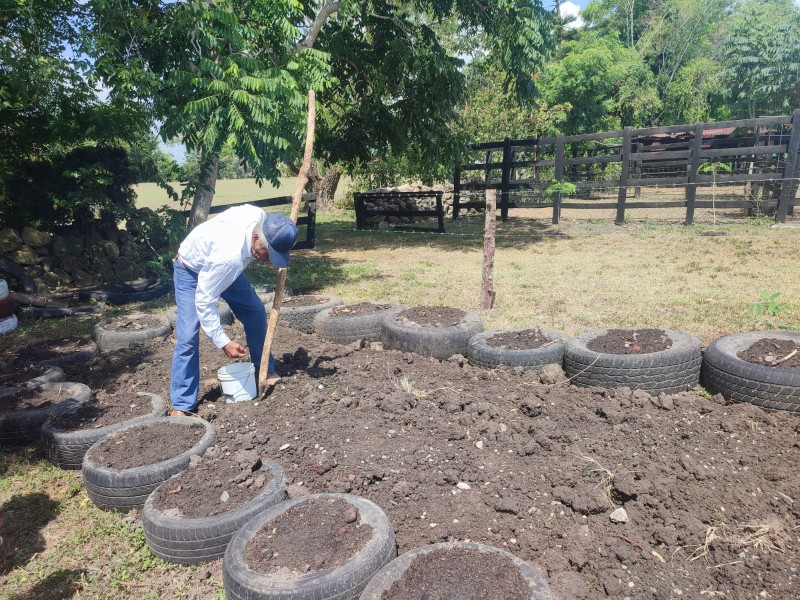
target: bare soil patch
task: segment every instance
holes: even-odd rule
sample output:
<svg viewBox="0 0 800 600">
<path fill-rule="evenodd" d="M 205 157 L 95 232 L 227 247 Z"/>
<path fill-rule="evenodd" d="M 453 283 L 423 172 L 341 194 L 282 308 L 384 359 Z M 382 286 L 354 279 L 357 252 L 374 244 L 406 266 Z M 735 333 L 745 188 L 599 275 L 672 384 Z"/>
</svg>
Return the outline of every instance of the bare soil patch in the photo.
<svg viewBox="0 0 800 600">
<path fill-rule="evenodd" d="M 94 402 L 90 404 L 85 404 L 74 410 L 52 416 L 50 422 L 58 429 L 62 431 L 74 431 L 100 428 L 149 414 L 152 410 L 152 403 L 150 397 L 137 395 L 129 392 L 122 392 L 115 394 L 101 392 L 96 394 Z"/>
<path fill-rule="evenodd" d="M 399 322 L 408 325 L 424 327 L 447 327 L 457 325 L 465 321 L 465 312 L 459 309 L 446 307 L 434 306 L 419 306 L 407 309 L 398 314 L 397 318 Z"/>
<path fill-rule="evenodd" d="M 284 468 L 291 495 L 328 492 L 353 493 L 373 501 L 387 513 L 394 529 L 399 553 L 442 541 L 470 540 L 502 548 L 541 567 L 548 583 L 557 597 L 577 599 L 630 598 L 634 599 L 796 597 L 800 564 L 800 480 L 795 475 L 800 456 L 800 422 L 785 413 L 768 413 L 750 404 L 726 404 L 720 395 L 711 398 L 692 392 L 652 397 L 641 390 L 577 388 L 567 382 L 542 384 L 537 375 L 518 369 L 485 370 L 399 352 L 339 345 L 278 325 L 275 344 L 276 368 L 283 379 L 265 400 L 225 404 L 214 373 L 229 360 L 201 335 L 201 402 L 198 413 L 216 428 L 218 446 L 234 451 L 250 448 Z M 66 368 L 67 378 L 97 387 L 147 391 L 167 396 L 173 345 L 168 337 L 104 355 Z M 209 579 L 192 579 L 193 598 L 215 597 L 211 581 L 221 581 L 221 561 L 208 565 Z M 177 574 L 173 569 L 136 587 L 137 593 L 169 584 Z M 163 438 L 142 440 L 149 448 L 162 447 L 176 453 L 174 431 Z M 218 502 L 222 491 L 198 490 L 197 502 Z M 611 522 L 610 513 L 624 507 L 628 522 Z M 240 324 L 225 328 L 234 339 L 244 340 Z"/>
<path fill-rule="evenodd" d="M 145 329 L 149 329 L 161 326 L 164 321 L 152 315 L 137 315 L 135 316 L 125 316 L 107 319 L 102 322 L 103 329 L 110 331 L 117 331 L 121 330 L 134 331 Z"/>
<path fill-rule="evenodd" d="M 339 498 L 317 498 L 302 502 L 290 508 L 271 521 L 254 536 L 245 550 L 245 561 L 252 570 L 263 573 L 272 573 L 282 571 L 299 574 L 337 567 L 353 556 L 364 547 L 371 537 L 372 527 L 366 524 L 359 525 L 359 516 L 356 508 Z"/>
<path fill-rule="evenodd" d="M 69 398 L 69 390 L 35 388 L 37 389 L 21 389 L 6 396 L 0 397 L 0 414 L 20 411 L 51 406 Z"/>
<path fill-rule="evenodd" d="M 800 369 L 800 348 L 793 341 L 771 338 L 766 338 L 760 340 L 746 349 L 739 352 L 737 355 L 741 359 L 754 364 L 770 367 L 789 369 Z"/>
<path fill-rule="evenodd" d="M 0 386 L 12 386 L 20 384 L 42 375 L 48 370 L 48 367 L 35 365 L 23 365 L 25 366 L 14 367 L 5 371 L 0 371 Z"/>
<path fill-rule="evenodd" d="M 37 363 L 45 360 L 61 358 L 82 351 L 92 348 L 94 344 L 91 339 L 85 337 L 71 336 L 69 337 L 52 340 L 29 345 L 20 349 L 17 354 L 17 362 L 22 363 Z"/>
<path fill-rule="evenodd" d="M 154 423 L 147 425 L 135 426 L 115 434 L 92 448 L 89 452 L 92 459 L 102 465 L 120 470 L 134 468 L 159 463 L 187 451 L 201 439 L 206 430 L 200 425 L 186 425 L 175 423 Z"/>
<path fill-rule="evenodd" d="M 183 518 L 194 518 L 212 516 L 235 509 L 256 497 L 273 478 L 269 469 L 262 469 L 262 462 L 252 450 L 241 450 L 229 455 L 227 448 L 223 449 L 217 446 L 211 446 L 201 459 L 193 459 L 187 470 L 169 480 L 169 484 L 158 489 L 154 498 L 154 505 L 161 512 L 171 516 L 179 516 Z"/>
<path fill-rule="evenodd" d="M 381 600 L 449 600 L 455 598 L 462 600 L 484 600 L 490 598 L 496 598 L 506 600 L 530 600 L 531 590 L 515 566 L 507 559 L 499 555 L 457 548 L 445 550 L 437 550 L 415 558 L 401 578 L 396 581 L 389 590 L 383 593 Z"/>
<path fill-rule="evenodd" d="M 588 349 L 597 352 L 611 354 L 638 354 L 662 351 L 671 347 L 673 340 L 661 329 L 611 329 L 604 335 L 596 337 L 586 344 Z"/>
<path fill-rule="evenodd" d="M 492 347 L 499 348 L 506 348 L 512 350 L 519 350 L 534 349 L 542 347 L 553 342 L 551 338 L 545 335 L 538 329 L 528 329 L 520 331 L 511 331 L 496 334 L 486 339 L 486 344 Z"/>
<path fill-rule="evenodd" d="M 323 296 L 309 295 L 299 295 L 297 296 L 293 296 L 283 299 L 282 306 L 291 307 L 297 307 L 312 306 L 326 303 L 329 299 Z"/>
<path fill-rule="evenodd" d="M 330 313 L 332 316 L 341 317 L 367 315 L 383 311 L 389 309 L 392 305 L 387 303 L 383 304 L 367 302 L 358 303 L 342 306 L 338 306 L 331 309 Z"/>
</svg>

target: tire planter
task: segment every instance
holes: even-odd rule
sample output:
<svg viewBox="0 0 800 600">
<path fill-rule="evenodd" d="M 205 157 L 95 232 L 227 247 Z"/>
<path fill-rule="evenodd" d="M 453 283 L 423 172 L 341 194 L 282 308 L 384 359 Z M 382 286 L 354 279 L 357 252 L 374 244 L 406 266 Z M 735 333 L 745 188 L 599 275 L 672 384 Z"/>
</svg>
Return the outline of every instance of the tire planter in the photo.
<svg viewBox="0 0 800 600">
<path fill-rule="evenodd" d="M 465 322 L 456 325 L 444 327 L 429 327 L 405 325 L 399 322 L 396 317 L 401 313 L 386 315 L 382 324 L 382 333 L 381 340 L 385 349 L 391 349 L 415 353 L 423 356 L 445 360 L 456 354 L 466 355 L 470 338 L 482 331 L 482 326 L 479 314 L 471 312 L 465 312 Z"/>
<path fill-rule="evenodd" d="M 166 561 L 178 564 L 188 564 L 206 562 L 222 557 L 233 535 L 253 518 L 286 499 L 284 472 L 279 465 L 270 461 L 263 461 L 262 467 L 271 470 L 273 479 L 256 497 L 232 510 L 216 515 L 199 518 L 184 518 L 167 515 L 157 509 L 154 502 L 155 492 L 151 493 L 145 502 L 142 514 L 143 525 L 147 544 L 153 554 Z M 169 486 L 172 480 L 167 480 L 160 486 Z"/>
<path fill-rule="evenodd" d="M 164 481 L 188 467 L 191 456 L 203 454 L 205 450 L 213 444 L 215 436 L 212 426 L 204 420 L 194 417 L 163 417 L 125 426 L 107 435 L 105 439 L 99 442 L 95 446 L 111 439 L 130 428 L 143 427 L 156 423 L 167 423 L 186 426 L 200 423 L 206 430 L 201 439 L 191 448 L 167 460 L 154 464 L 120 470 L 103 466 L 92 459 L 92 447 L 84 455 L 82 466 L 83 481 L 90 499 L 99 509 L 125 512 L 143 506 L 149 494 Z"/>
<path fill-rule="evenodd" d="M 90 401 L 93 395 L 89 387 L 81 383 L 69 382 L 61 382 L 57 383 L 45 383 L 38 387 L 43 390 L 66 390 L 66 397 L 57 403 L 52 405 L 37 407 L 21 411 L 5 413 L 0 413 L 0 445 L 22 445 L 39 440 L 41 430 L 48 417 L 54 414 L 61 414 Z"/>
<path fill-rule="evenodd" d="M 274 301 L 275 292 L 276 286 L 271 284 L 258 284 L 253 286 L 253 287 L 260 299 L 267 307 L 271 307 Z M 290 297 L 294 294 L 291 289 L 285 286 L 283 294 L 284 298 Z"/>
<path fill-rule="evenodd" d="M 796 344 L 800 344 L 800 333 L 777 331 L 763 331 L 732 334 L 718 339 L 711 343 L 706 350 L 703 361 L 703 384 L 711 393 L 720 393 L 729 401 L 750 403 L 769 410 L 785 410 L 800 415 L 800 370 L 769 367 L 748 362 L 738 357 L 737 353 L 748 348 L 761 339 L 770 338 L 792 341 Z"/>
<path fill-rule="evenodd" d="M 355 315 L 333 315 L 332 311 L 339 307 L 331 307 L 319 312 L 314 316 L 313 323 L 314 332 L 322 338 L 337 344 L 348 344 L 360 340 L 365 340 L 369 342 L 378 342 L 381 338 L 383 319 L 389 315 L 397 314 L 405 309 L 402 305 L 393 304 L 386 308 L 369 314 Z"/>
<path fill-rule="evenodd" d="M 79 291 L 78 295 L 83 300 L 103 301 L 115 305 L 120 305 L 133 302 L 149 301 L 160 297 L 168 293 L 172 288 L 172 282 L 159 279 L 139 279 L 131 281 L 98 286 Z"/>
<path fill-rule="evenodd" d="M 3 273 L 15 279 L 21 284 L 25 293 L 32 294 L 36 294 L 37 290 L 36 284 L 32 276 L 20 265 L 6 258 L 0 258 L 0 273 Z"/>
<path fill-rule="evenodd" d="M 240 531 L 234 535 L 227 548 L 223 563 L 223 581 L 227 600 L 298 600 L 352 600 L 357 598 L 374 574 L 395 557 L 396 547 L 393 530 L 387 516 L 378 506 L 363 498 L 345 494 L 319 494 L 295 498 L 277 505 L 246 523 Z M 246 546 L 255 535 L 272 520 L 299 503 L 321 497 L 341 498 L 356 507 L 363 522 L 367 522 L 373 529 L 373 536 L 359 552 L 339 566 L 291 578 L 282 579 L 273 574 L 268 575 L 251 570 L 247 565 L 244 558 Z"/>
<path fill-rule="evenodd" d="M 487 341 L 499 333 L 511 333 L 525 330 L 491 330 L 474 335 L 468 342 L 467 356 L 470 364 L 490 369 L 503 366 L 510 367 L 522 367 L 526 369 L 540 371 L 545 365 L 552 364 L 562 365 L 563 360 L 564 346 L 569 339 L 567 335 L 561 332 L 547 329 L 538 329 L 542 334 L 552 340 L 549 344 L 538 348 L 520 349 L 513 349 L 491 346 Z"/>
<path fill-rule="evenodd" d="M 98 349 L 96 344 L 93 340 L 84 349 L 57 357 L 49 358 L 42 360 L 37 364 L 54 366 L 62 368 L 87 361 L 98 354 Z"/>
<path fill-rule="evenodd" d="M 279 315 L 279 321 L 294 329 L 307 333 L 314 333 L 314 319 L 317 314 L 326 309 L 341 305 L 343 305 L 343 300 L 340 296 L 320 294 L 313 296 L 326 299 L 325 301 L 316 304 L 305 306 L 282 306 Z M 295 296 L 295 298 L 299 298 L 303 296 Z"/>
<path fill-rule="evenodd" d="M 31 306 L 18 309 L 21 316 L 32 319 L 37 318 L 58 318 L 76 315 L 95 314 L 100 312 L 100 307 L 96 305 L 81 305 L 77 306 L 67 306 L 35 307 Z"/>
<path fill-rule="evenodd" d="M 55 383 L 64 381 L 65 377 L 65 373 L 60 367 L 47 365 L 43 365 L 46 369 L 43 374 L 20 383 L 13 385 L 4 386 L 4 391 L 0 393 L 0 397 L 6 396 L 13 392 L 13 388 L 21 388 L 32 389 L 47 383 Z"/>
<path fill-rule="evenodd" d="M 664 329 L 664 333 L 672 339 L 671 347 L 661 351 L 638 354 L 615 354 L 596 352 L 588 349 L 586 345 L 596 338 L 608 334 L 608 329 L 584 334 L 567 342 L 564 349 L 564 363 L 566 374 L 574 384 L 589 387 L 593 386 L 609 388 L 626 387 L 643 390 L 655 395 L 661 393 L 670 394 L 688 390 L 698 384 L 701 361 L 701 342 L 696 336 L 675 330 Z"/>
<path fill-rule="evenodd" d="M 234 315 L 229 305 L 224 300 L 220 300 L 217 305 L 217 308 L 219 312 L 220 320 L 223 325 L 232 325 L 234 321 Z M 175 330 L 177 321 L 177 306 L 174 306 L 167 312 L 166 317 L 171 327 Z"/>
<path fill-rule="evenodd" d="M 471 542 L 449 542 L 429 545 L 409 551 L 400 556 L 381 569 L 369 583 L 360 596 L 360 600 L 381 600 L 384 593 L 389 591 L 394 583 L 401 579 L 414 560 L 427 554 L 444 550 L 460 549 L 485 554 L 492 554 L 501 556 L 511 562 L 525 582 L 530 586 L 531 591 L 530 600 L 553 600 L 554 598 L 546 582 L 538 575 L 531 565 L 507 551 L 483 544 Z"/>
<path fill-rule="evenodd" d="M 109 330 L 104 327 L 111 321 L 107 319 L 95 325 L 92 336 L 100 353 L 113 351 L 146 342 L 147 340 L 169 335 L 172 329 L 169 323 L 165 317 L 154 315 L 133 314 L 127 316 L 134 318 L 141 316 L 153 317 L 159 321 L 158 325 L 144 329 L 132 331 Z"/>
<path fill-rule="evenodd" d="M 91 446 L 100 441 L 113 432 L 127 426 L 165 416 L 167 409 L 166 401 L 160 396 L 150 393 L 139 392 L 138 396 L 150 396 L 152 408 L 150 414 L 94 429 L 67 431 L 60 429 L 49 418 L 43 425 L 41 431 L 41 437 L 46 458 L 63 469 L 68 470 L 81 470 L 83 457 Z"/>
</svg>

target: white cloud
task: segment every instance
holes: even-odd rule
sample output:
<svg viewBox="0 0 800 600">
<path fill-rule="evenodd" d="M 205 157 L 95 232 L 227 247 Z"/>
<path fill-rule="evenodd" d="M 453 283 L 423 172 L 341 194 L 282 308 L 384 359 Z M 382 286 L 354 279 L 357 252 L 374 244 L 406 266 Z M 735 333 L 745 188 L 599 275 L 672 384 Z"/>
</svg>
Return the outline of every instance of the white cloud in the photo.
<svg viewBox="0 0 800 600">
<path fill-rule="evenodd" d="M 573 16 L 577 17 L 576 20 L 569 24 L 567 28 L 579 28 L 583 26 L 583 22 L 580 16 L 580 6 L 568 0 L 560 4 L 560 17 Z M 800 2 L 800 0 L 795 0 L 795 2 Z"/>
</svg>

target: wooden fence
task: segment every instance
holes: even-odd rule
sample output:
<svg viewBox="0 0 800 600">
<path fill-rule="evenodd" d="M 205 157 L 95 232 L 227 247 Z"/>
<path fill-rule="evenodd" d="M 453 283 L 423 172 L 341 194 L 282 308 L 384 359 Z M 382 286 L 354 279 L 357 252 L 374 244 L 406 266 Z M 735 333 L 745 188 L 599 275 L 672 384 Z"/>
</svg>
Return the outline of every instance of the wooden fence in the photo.
<svg viewBox="0 0 800 600">
<path fill-rule="evenodd" d="M 316 194 L 311 193 L 303 194 L 302 201 L 307 207 L 307 214 L 298 218 L 297 222 L 297 226 L 306 225 L 306 239 L 297 241 L 293 247 L 294 250 L 303 249 L 311 249 L 315 247 L 316 205 Z M 255 200 L 231 204 L 211 206 L 208 214 L 217 214 L 231 207 L 246 204 L 250 204 L 261 208 L 274 206 L 287 205 L 292 205 L 292 196 L 285 196 L 272 198 Z M 188 218 L 191 210 L 186 210 L 182 213 Z"/>
<path fill-rule="evenodd" d="M 391 217 L 415 219 L 432 217 L 437 219 L 437 232 L 444 233 L 444 211 L 442 198 L 443 192 L 370 192 L 353 194 L 356 214 L 356 228 L 361 230 L 369 228 L 369 218 L 377 216 L 382 217 Z M 418 200 L 435 199 L 435 209 L 425 209 L 411 208 L 405 209 L 383 208 L 373 208 L 367 204 L 382 204 L 405 203 Z M 408 225 L 393 226 L 394 229 L 417 231 L 432 231 L 433 228 Z"/>
<path fill-rule="evenodd" d="M 467 208 L 483 209 L 486 201 L 462 202 L 462 194 L 489 189 L 500 190 L 500 218 L 505 221 L 510 207 L 553 207 L 553 223 L 559 223 L 561 208 L 588 209 L 616 209 L 616 223 L 623 223 L 626 209 L 685 207 L 685 224 L 692 224 L 696 208 L 746 208 L 774 209 L 776 222 L 784 222 L 788 213 L 800 203 L 796 198 L 800 173 L 800 108 L 791 115 L 723 122 L 636 129 L 570 136 L 560 134 L 556 137 L 492 142 L 473 145 L 472 150 L 481 155 L 472 163 L 459 166 L 454 175 L 453 219 L 457 219 L 461 210 Z M 697 187 L 709 185 L 726 188 L 743 185 L 746 191 L 742 200 L 697 201 Z M 637 202 L 642 187 L 684 187 L 684 198 L 680 201 Z M 590 200 L 569 202 L 553 184 L 571 182 L 576 188 L 575 196 L 589 198 L 604 190 L 617 190 L 616 201 Z M 714 173 L 697 173 L 702 167 L 721 165 Z M 627 201 L 632 190 L 635 201 Z M 546 202 L 549 187 L 552 199 Z"/>
</svg>

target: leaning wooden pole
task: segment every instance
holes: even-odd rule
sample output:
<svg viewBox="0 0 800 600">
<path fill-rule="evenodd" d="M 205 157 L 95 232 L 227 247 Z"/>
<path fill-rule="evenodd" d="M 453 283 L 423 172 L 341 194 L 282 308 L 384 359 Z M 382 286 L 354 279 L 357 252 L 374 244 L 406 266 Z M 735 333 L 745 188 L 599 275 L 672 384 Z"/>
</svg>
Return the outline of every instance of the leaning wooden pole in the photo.
<svg viewBox="0 0 800 600">
<path fill-rule="evenodd" d="M 298 219 L 302 197 L 307 183 L 312 160 L 316 110 L 315 95 L 314 90 L 309 90 L 307 129 L 303 159 L 292 198 L 292 205 L 290 217 L 295 224 Z M 267 391 L 266 381 L 268 373 L 269 358 L 277 324 L 284 291 L 287 272 L 287 268 L 279 268 L 277 282 L 273 304 L 270 313 L 260 366 L 258 388 L 263 398 Z"/>
<path fill-rule="evenodd" d="M 494 283 L 493 274 L 494 266 L 495 244 L 496 216 L 496 199 L 497 191 L 494 189 L 486 189 L 485 225 L 484 244 L 482 272 L 481 301 L 481 310 L 488 310 L 493 307 L 494 297 Z"/>
</svg>

